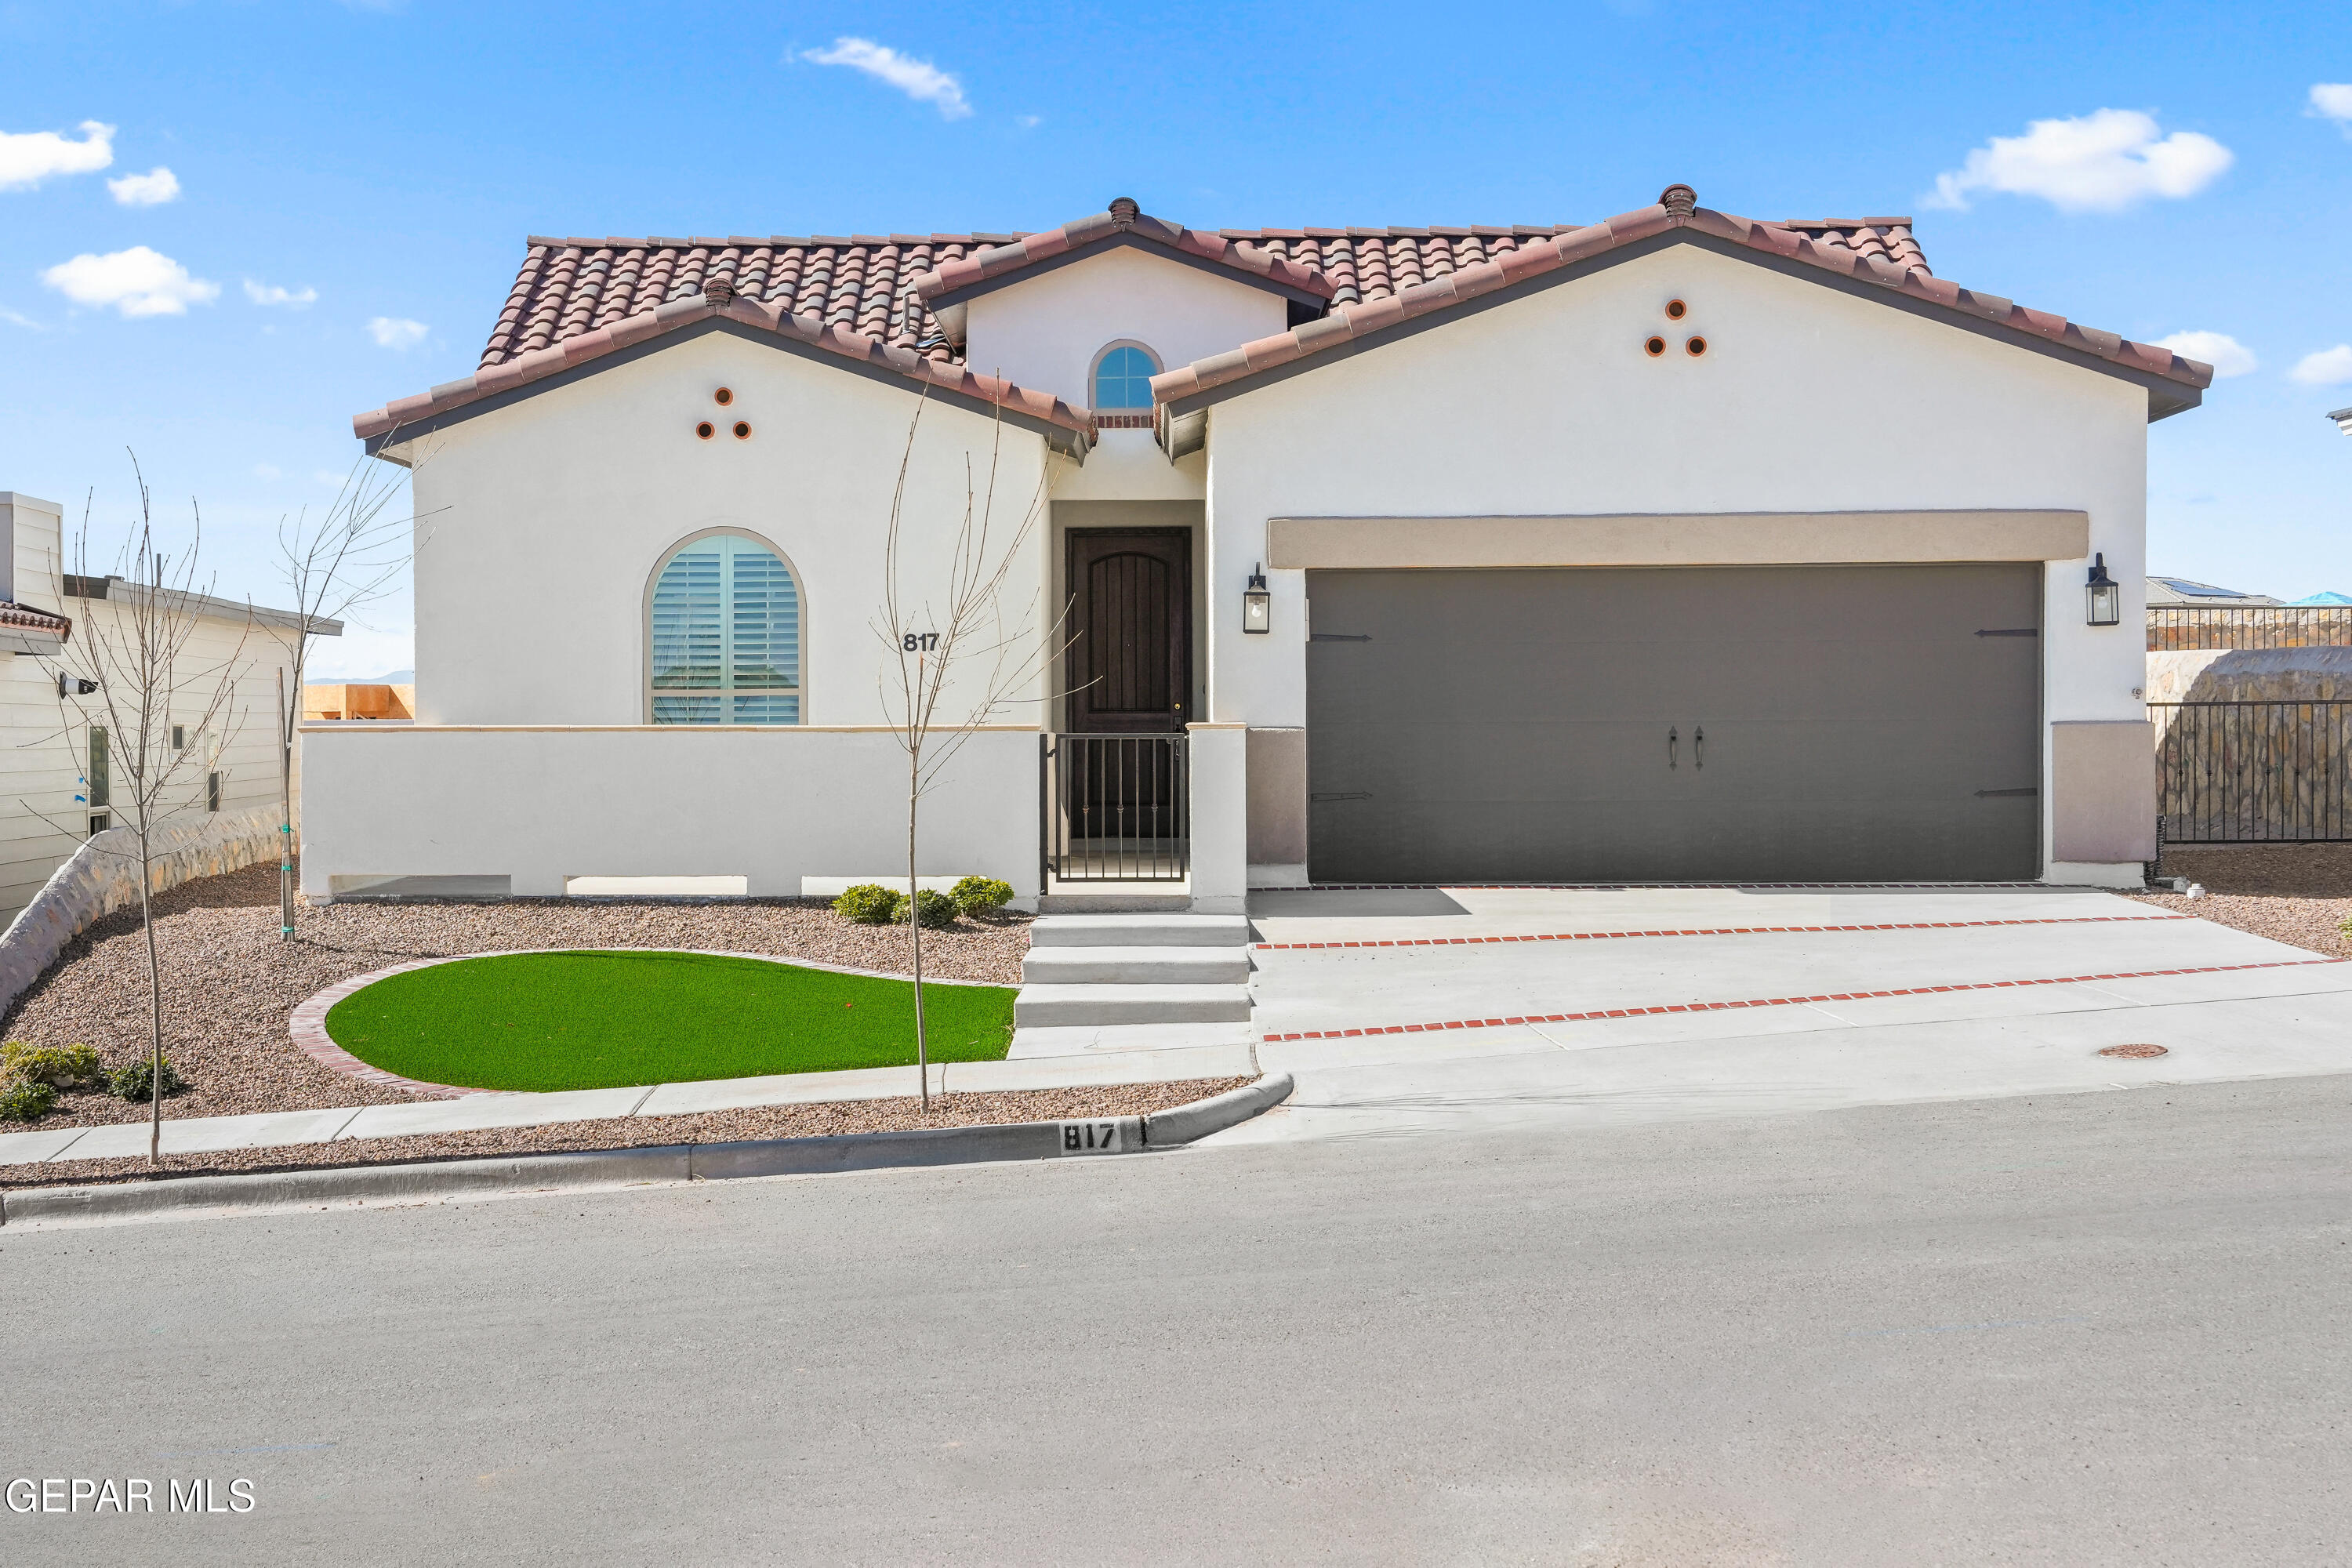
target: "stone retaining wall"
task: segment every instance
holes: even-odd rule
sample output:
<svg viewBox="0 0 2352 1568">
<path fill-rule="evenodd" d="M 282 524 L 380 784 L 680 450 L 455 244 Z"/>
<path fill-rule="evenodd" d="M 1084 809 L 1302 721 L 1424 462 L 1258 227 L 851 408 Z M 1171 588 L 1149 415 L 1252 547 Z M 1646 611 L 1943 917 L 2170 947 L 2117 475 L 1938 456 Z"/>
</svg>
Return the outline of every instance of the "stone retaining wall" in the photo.
<svg viewBox="0 0 2352 1568">
<path fill-rule="evenodd" d="M 92 837 L 53 873 L 40 891 L 0 935 L 0 1015 L 4 1015 L 79 933 L 106 915 L 139 901 L 137 837 L 132 828 L 119 826 Z M 169 822 L 153 835 L 151 891 L 162 891 L 186 880 L 226 873 L 274 857 L 281 817 L 275 805 L 240 812 L 184 817 Z"/>
</svg>

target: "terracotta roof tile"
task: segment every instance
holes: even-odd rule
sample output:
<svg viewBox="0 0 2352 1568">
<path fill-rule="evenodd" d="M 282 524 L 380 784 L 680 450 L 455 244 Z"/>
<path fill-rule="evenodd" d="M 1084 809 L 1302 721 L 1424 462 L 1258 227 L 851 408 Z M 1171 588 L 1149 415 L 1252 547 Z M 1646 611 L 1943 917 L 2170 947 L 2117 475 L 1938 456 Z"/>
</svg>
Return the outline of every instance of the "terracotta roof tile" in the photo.
<svg viewBox="0 0 2352 1568">
<path fill-rule="evenodd" d="M 1757 221 L 1696 206 L 1686 188 L 1672 188 L 1674 199 L 1590 226 L 1517 224 L 1192 230 L 1141 213 L 1129 202 L 1041 233 L 662 237 L 532 237 L 473 377 L 392 403 L 354 421 L 365 436 L 507 389 L 719 311 L 702 294 L 706 281 L 726 280 L 735 294 L 725 312 L 831 352 L 895 369 L 923 362 L 922 379 L 974 395 L 1003 384 L 971 374 L 931 308 L 934 300 L 1124 234 L 1329 303 L 1322 319 L 1155 379 L 1160 403 L 1284 363 L 1678 226 L 1851 277 L 2116 363 L 2202 387 L 2210 368 L 1934 276 L 1906 216 Z M 1048 395 L 1005 387 L 1006 405 L 1059 411 L 1038 416 L 1076 431 L 1088 427 L 1086 415 Z"/>
<path fill-rule="evenodd" d="M 1171 370 L 1152 379 L 1155 402 L 1160 406 L 1357 339 L 1638 240 L 1683 227 L 1875 284 L 2116 363 L 2199 388 L 2210 384 L 2212 368 L 2162 349 L 1953 285 L 1932 275 L 1906 216 L 1762 222 L 1697 207 L 1687 187 L 1675 186 L 1654 205 L 1583 228 L 1307 230 L 1223 231 L 1224 237 L 1296 260 L 1330 279 L 1335 286 L 1332 316 L 1262 342 Z"/>
<path fill-rule="evenodd" d="M 11 602 L 0 601 L 0 625 L 48 632 L 63 638 L 69 637 L 72 623 L 68 617 Z"/>
</svg>

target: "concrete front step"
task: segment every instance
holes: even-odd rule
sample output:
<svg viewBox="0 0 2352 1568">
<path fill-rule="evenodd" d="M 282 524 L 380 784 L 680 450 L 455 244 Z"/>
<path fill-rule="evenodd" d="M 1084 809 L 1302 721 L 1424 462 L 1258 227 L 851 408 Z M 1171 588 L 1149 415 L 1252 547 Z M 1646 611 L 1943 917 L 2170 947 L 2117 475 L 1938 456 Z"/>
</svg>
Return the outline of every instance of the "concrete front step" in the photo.
<svg viewBox="0 0 2352 1568">
<path fill-rule="evenodd" d="M 1016 1029 L 1007 1059 L 1055 1058 L 1106 1053 L 1168 1053 L 1216 1048 L 1247 1050 L 1255 1045 L 1255 1028 L 1248 1023 L 1229 1022 L 1206 1024 L 1138 1024 L 1062 1026 L 1031 1026 Z"/>
<path fill-rule="evenodd" d="M 1242 947 L 1154 946 L 1033 947 L 1024 957 L 1022 973 L 1024 984 L 1246 984 L 1250 977 L 1249 949 Z"/>
<path fill-rule="evenodd" d="M 1015 1027 L 1103 1025 L 1247 1022 L 1251 1016 L 1252 1000 L 1246 984 L 1030 984 L 1015 994 Z"/>
<path fill-rule="evenodd" d="M 1245 948 L 1252 940 L 1249 920 L 1242 915 L 1198 915 L 1184 913 L 1047 914 L 1036 920 L 1030 928 L 1031 948 Z"/>
</svg>

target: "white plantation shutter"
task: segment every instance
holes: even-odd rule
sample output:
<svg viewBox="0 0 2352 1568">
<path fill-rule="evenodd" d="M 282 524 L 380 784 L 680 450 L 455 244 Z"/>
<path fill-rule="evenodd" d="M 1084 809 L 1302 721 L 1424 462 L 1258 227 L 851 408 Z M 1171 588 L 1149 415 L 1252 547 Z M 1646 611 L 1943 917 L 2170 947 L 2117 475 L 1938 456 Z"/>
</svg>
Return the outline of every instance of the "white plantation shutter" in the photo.
<svg viewBox="0 0 2352 1568">
<path fill-rule="evenodd" d="M 785 563 L 755 542 L 731 535 L 712 535 L 684 545 L 663 565 L 653 594 L 650 633 L 653 722 L 659 723 L 734 723 L 792 724 L 800 722 L 800 608 L 796 584 Z"/>
</svg>

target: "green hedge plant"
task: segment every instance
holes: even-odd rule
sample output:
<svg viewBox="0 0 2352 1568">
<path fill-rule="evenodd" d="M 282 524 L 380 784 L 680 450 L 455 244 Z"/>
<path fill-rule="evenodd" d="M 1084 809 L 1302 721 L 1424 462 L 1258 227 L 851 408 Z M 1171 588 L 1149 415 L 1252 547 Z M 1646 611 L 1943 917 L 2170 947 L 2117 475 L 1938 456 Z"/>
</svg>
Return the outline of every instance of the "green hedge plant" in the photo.
<svg viewBox="0 0 2352 1568">
<path fill-rule="evenodd" d="M 58 1096 L 57 1089 L 45 1081 L 21 1078 L 8 1079 L 0 1084 L 0 1121 L 35 1121 L 54 1108 Z"/>
<path fill-rule="evenodd" d="M 0 1079 L 20 1079 L 63 1089 L 103 1083 L 105 1075 L 98 1052 L 87 1044 L 38 1047 L 21 1041 L 11 1041 L 0 1046 Z"/>
<path fill-rule="evenodd" d="M 973 875 L 962 878 L 949 893 L 958 909 L 967 915 L 991 913 L 1002 908 L 1013 897 L 1013 890 L 1010 884 L 1001 879 Z"/>
<path fill-rule="evenodd" d="M 856 923 L 873 924 L 891 923 L 898 915 L 898 908 L 905 897 L 897 890 L 875 884 L 862 884 L 850 887 L 832 902 L 835 911 Z"/>
<path fill-rule="evenodd" d="M 149 1055 L 142 1054 L 129 1064 L 112 1072 L 108 1079 L 109 1090 L 119 1098 L 133 1102 L 152 1100 L 155 1088 L 154 1061 Z M 188 1086 L 166 1058 L 163 1058 L 161 1069 L 161 1092 L 165 1098 L 179 1093 Z"/>
<path fill-rule="evenodd" d="M 925 929 L 938 929 L 951 925 L 959 913 L 958 902 L 952 896 L 924 888 L 916 893 L 914 902 L 915 917 Z M 896 918 L 902 922 L 907 918 L 903 898 L 900 908 L 896 911 Z"/>
</svg>

